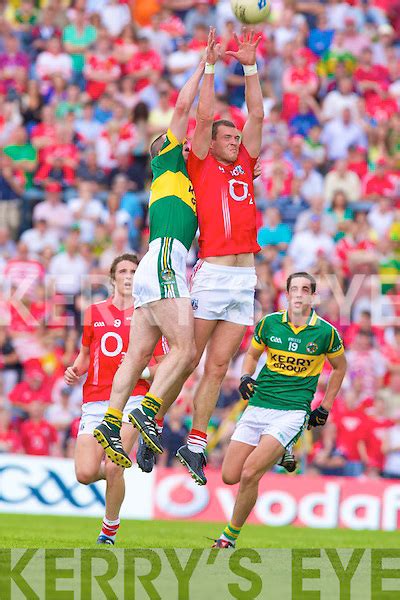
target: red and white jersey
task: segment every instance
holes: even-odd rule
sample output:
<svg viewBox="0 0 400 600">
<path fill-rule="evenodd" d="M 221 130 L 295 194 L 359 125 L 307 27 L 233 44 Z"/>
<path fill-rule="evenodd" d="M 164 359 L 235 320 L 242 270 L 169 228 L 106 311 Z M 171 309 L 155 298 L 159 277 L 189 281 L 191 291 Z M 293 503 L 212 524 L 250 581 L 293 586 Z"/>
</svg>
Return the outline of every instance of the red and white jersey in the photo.
<svg viewBox="0 0 400 600">
<path fill-rule="evenodd" d="M 112 298 L 92 305 L 86 310 L 83 330 L 82 345 L 90 348 L 90 362 L 86 381 L 83 387 L 83 403 L 95 401 L 108 401 L 111 393 L 113 379 L 117 370 L 125 355 L 129 342 L 130 324 L 134 310 L 133 306 L 125 310 L 119 310 L 112 302 Z M 149 383 L 141 378 L 130 395 L 145 395 L 149 389 Z M 165 339 L 160 338 L 152 357 L 164 355 L 168 352 L 168 347 Z"/>
<path fill-rule="evenodd" d="M 256 159 L 251 157 L 242 143 L 236 162 L 228 166 L 221 164 L 209 153 L 203 161 L 190 151 L 187 166 L 189 175 L 195 192 L 200 233 L 199 241 L 200 253 L 200 258 L 258 252 L 260 248 L 257 242 L 256 209 L 254 197 L 253 174 Z"/>
</svg>

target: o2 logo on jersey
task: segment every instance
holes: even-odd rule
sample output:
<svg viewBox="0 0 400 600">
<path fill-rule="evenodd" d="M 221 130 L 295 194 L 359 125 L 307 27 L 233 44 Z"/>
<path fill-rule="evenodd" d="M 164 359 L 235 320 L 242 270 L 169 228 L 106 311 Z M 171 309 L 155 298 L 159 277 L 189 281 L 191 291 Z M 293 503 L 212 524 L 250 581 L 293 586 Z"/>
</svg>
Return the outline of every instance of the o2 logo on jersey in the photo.
<svg viewBox="0 0 400 600">
<path fill-rule="evenodd" d="M 100 347 L 102 354 L 108 357 L 114 357 L 121 353 L 123 346 L 123 341 L 121 335 L 115 332 L 108 332 L 101 336 Z M 113 342 L 107 343 L 111 337 L 115 341 Z M 110 350 L 110 345 L 111 347 L 115 346 L 114 350 Z"/>
<path fill-rule="evenodd" d="M 248 197 L 248 183 L 244 182 L 234 179 L 229 179 L 229 191 L 230 195 L 235 201 L 240 202 L 244 200 Z"/>
<path fill-rule="evenodd" d="M 121 326 L 121 320 L 119 319 L 115 319 L 114 322 L 114 327 L 116 327 L 117 328 Z"/>
</svg>

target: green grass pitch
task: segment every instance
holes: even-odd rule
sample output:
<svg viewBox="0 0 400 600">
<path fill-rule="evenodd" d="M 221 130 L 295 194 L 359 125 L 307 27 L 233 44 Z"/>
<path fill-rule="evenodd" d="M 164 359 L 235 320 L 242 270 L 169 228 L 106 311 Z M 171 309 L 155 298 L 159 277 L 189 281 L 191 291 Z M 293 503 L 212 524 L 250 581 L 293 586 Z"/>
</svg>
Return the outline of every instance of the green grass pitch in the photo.
<svg viewBox="0 0 400 600">
<path fill-rule="evenodd" d="M 0 514 L 0 548 L 87 548 L 94 547 L 101 524 L 101 518 L 67 517 L 9 514 Z M 259 525 L 245 525 L 239 539 L 237 547 L 256 548 L 392 548 L 398 547 L 398 532 L 366 531 L 356 531 L 341 529 L 317 529 L 290 527 L 270 527 Z M 212 543 L 208 538 L 218 537 L 226 523 L 208 523 L 185 521 L 143 521 L 123 520 L 118 534 L 116 548 L 208 548 Z"/>
</svg>

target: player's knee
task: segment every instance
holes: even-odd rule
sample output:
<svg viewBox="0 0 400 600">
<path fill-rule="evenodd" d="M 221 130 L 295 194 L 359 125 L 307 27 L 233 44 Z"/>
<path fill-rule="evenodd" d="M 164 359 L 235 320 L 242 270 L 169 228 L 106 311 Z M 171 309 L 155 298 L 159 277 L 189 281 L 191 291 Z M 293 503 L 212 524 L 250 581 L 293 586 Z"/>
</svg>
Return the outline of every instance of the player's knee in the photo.
<svg viewBox="0 0 400 600">
<path fill-rule="evenodd" d="M 206 363 L 204 373 L 205 377 L 222 382 L 226 374 L 228 369 L 229 363 L 222 361 L 207 360 Z"/>
<path fill-rule="evenodd" d="M 225 472 L 223 469 L 222 474 L 222 479 L 225 484 L 229 485 L 233 485 L 237 484 L 240 480 L 240 476 L 231 471 L 226 470 Z"/>
<path fill-rule="evenodd" d="M 105 467 L 105 472 L 106 480 L 107 482 L 114 481 L 119 478 L 123 477 L 124 470 L 122 467 L 115 464 L 111 461 L 110 460 L 106 460 Z"/>
<path fill-rule="evenodd" d="M 242 485 L 246 485 L 253 484 L 259 480 L 259 475 L 258 471 L 254 468 L 250 466 L 247 467 L 245 466 L 242 471 L 240 479 Z"/>
<path fill-rule="evenodd" d="M 82 467 L 80 467 L 76 468 L 76 478 L 78 482 L 84 485 L 88 485 L 94 482 L 95 481 L 97 472 L 92 471 L 83 465 Z"/>
</svg>

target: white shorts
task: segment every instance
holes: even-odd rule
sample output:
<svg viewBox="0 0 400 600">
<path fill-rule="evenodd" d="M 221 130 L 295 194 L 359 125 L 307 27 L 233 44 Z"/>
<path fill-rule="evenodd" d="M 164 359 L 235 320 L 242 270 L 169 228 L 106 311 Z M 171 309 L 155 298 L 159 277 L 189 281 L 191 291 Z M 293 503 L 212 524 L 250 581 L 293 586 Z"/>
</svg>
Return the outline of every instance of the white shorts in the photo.
<svg viewBox="0 0 400 600">
<path fill-rule="evenodd" d="M 255 406 L 248 406 L 237 424 L 231 439 L 235 441 L 243 442 L 252 446 L 257 446 L 262 435 L 270 435 L 277 439 L 284 447 L 290 450 L 308 424 L 308 416 L 306 411 L 302 410 L 288 410 L 290 411 L 263 408 Z"/>
<path fill-rule="evenodd" d="M 200 259 L 194 268 L 191 283 L 191 298 L 195 318 L 200 318 L 208 320 L 216 320 L 227 321 L 243 325 L 252 325 L 254 321 L 254 296 L 257 277 L 254 267 L 236 267 L 216 265 Z"/>
<path fill-rule="evenodd" d="M 138 308 L 146 304 L 166 298 L 179 298 L 183 297 L 190 298 L 186 272 L 186 262 L 188 251 L 180 241 L 173 238 L 158 238 L 150 243 L 148 251 L 140 262 L 135 274 L 133 287 L 134 307 Z"/>
<path fill-rule="evenodd" d="M 78 432 L 78 436 L 82 434 L 93 434 L 94 429 L 101 423 L 107 410 L 109 405 L 109 401 L 96 401 L 92 402 L 87 402 L 82 405 L 82 415 L 80 421 Z M 123 423 L 129 423 L 128 415 L 134 408 L 138 408 L 145 396 L 139 395 L 137 396 L 131 396 L 128 400 L 123 412 L 123 417 L 122 419 Z"/>
</svg>

